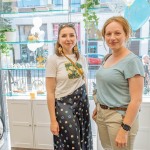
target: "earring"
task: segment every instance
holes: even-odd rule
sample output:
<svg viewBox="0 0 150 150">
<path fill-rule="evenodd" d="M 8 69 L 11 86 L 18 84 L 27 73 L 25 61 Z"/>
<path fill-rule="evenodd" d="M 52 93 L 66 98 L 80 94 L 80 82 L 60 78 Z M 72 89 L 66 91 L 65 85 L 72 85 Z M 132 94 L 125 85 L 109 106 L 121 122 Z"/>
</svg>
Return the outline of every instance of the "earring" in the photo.
<svg viewBox="0 0 150 150">
<path fill-rule="evenodd" d="M 62 47 L 59 47 L 58 50 L 59 54 L 61 54 L 61 56 L 63 51 Z"/>
<path fill-rule="evenodd" d="M 75 46 L 74 46 L 73 50 L 74 48 L 74 53 L 78 53 L 78 49 L 77 45 Z"/>
</svg>

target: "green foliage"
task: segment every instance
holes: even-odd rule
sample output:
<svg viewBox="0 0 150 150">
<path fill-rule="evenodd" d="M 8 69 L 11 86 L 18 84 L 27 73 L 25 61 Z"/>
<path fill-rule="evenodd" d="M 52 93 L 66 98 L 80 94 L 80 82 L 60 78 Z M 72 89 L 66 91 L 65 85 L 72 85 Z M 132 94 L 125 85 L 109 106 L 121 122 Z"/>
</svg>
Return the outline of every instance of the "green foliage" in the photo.
<svg viewBox="0 0 150 150">
<path fill-rule="evenodd" d="M 8 55 L 9 55 L 9 53 L 12 48 L 12 46 L 6 43 L 6 37 L 5 32 L 15 31 L 15 29 L 13 29 L 11 25 L 10 20 L 6 19 L 0 17 L 0 52 L 5 54 Z"/>
<path fill-rule="evenodd" d="M 6 36 L 4 32 L 1 32 L 0 35 L 0 52 L 2 53 L 6 53 L 4 54 L 9 55 L 9 52 L 12 47 L 8 44 L 4 42 L 6 42 Z"/>
<path fill-rule="evenodd" d="M 17 29 L 13 29 L 11 25 L 11 21 L 9 19 L 5 19 L 0 17 L 0 32 L 12 32 L 16 30 Z"/>
<path fill-rule="evenodd" d="M 0 12 L 7 13 L 12 11 L 12 7 L 10 6 L 12 6 L 12 2 L 5 2 L 1 1 L 0 4 Z"/>
<path fill-rule="evenodd" d="M 81 9 L 84 9 L 84 13 L 83 14 L 84 20 L 83 20 L 85 24 L 85 28 L 87 29 L 91 23 L 92 22 L 94 22 L 96 26 L 98 25 L 98 21 L 99 19 L 96 14 L 92 8 L 94 8 L 94 6 L 99 4 L 99 1 L 97 0 L 86 0 L 84 4 L 81 5 Z"/>
</svg>

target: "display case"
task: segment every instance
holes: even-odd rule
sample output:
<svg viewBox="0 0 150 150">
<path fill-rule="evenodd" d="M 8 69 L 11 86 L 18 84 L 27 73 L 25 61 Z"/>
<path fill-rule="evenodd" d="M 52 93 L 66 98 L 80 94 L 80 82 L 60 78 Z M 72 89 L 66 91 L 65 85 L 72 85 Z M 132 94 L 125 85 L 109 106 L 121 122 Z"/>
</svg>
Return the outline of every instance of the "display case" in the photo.
<svg viewBox="0 0 150 150">
<path fill-rule="evenodd" d="M 12 134 L 11 137 L 13 147 L 38 148 L 42 148 L 42 143 L 37 144 L 41 140 L 39 134 L 44 133 L 41 137 L 49 137 L 50 140 L 44 143 L 45 148 L 52 148 L 52 136 L 47 134 L 49 131 L 49 120 L 46 105 L 45 73 L 45 63 L 48 54 L 54 54 L 54 47 L 57 37 L 58 23 L 65 22 L 74 22 L 81 25 L 77 26 L 79 41 L 79 47 L 82 54 L 86 56 L 89 61 L 88 66 L 88 81 L 89 99 L 93 110 L 94 108 L 94 104 L 92 96 L 93 86 L 93 81 L 95 84 L 95 71 L 98 69 L 105 54 L 109 52 L 109 48 L 106 52 L 103 41 L 100 39 L 96 39 L 87 37 L 83 23 L 83 18 L 82 13 L 73 13 L 69 11 L 71 10 L 75 11 L 81 8 L 69 9 L 69 1 L 63 0 L 65 7 L 62 6 L 62 0 L 58 1 L 55 7 L 51 0 L 45 1 L 41 7 L 40 4 L 41 1 L 36 0 L 36 6 L 33 6 L 34 2 L 29 8 L 26 0 L 24 5 L 22 0 L 20 0 L 18 6 L 15 1 L 11 2 L 0 3 L 0 19 L 1 17 L 0 28 L 9 25 L 5 21 L 10 21 L 10 26 L 14 29 L 16 29 L 16 38 L 8 41 L 4 35 L 0 36 L 0 48 L 5 47 L 5 52 L 9 49 L 9 53 L 2 53 L 2 49 L 0 55 L 1 59 L 0 64 L 0 80 L 1 78 L 0 87 L 0 98 L 2 103 L 1 105 L 3 116 L 7 113 L 7 107 L 2 105 L 7 101 L 8 105 L 8 111 L 10 118 L 10 130 Z M 142 34 L 140 36 L 133 37 L 129 40 L 136 43 L 131 45 L 139 46 L 142 50 L 138 53 L 140 57 L 146 52 L 144 47 L 150 43 L 150 35 Z M 94 8 L 100 19 L 100 23 L 102 23 L 109 17 L 116 14 L 113 13 L 110 8 L 103 6 L 100 8 Z M 19 139 L 20 135 L 15 134 L 14 131 L 20 131 L 26 129 L 26 137 L 20 136 L 23 138 Z M 29 116 L 22 116 L 27 119 L 25 124 L 22 125 L 21 114 L 25 114 Z M 95 123 L 91 122 L 94 129 L 93 135 L 97 134 Z M 21 141 L 22 139 L 28 139 L 28 135 L 31 141 Z M 38 25 L 38 29 L 35 29 L 34 20 Z M 145 96 L 150 96 L 150 90 Z M 96 62 L 92 63 L 96 56 Z M 44 112 L 39 115 L 38 111 Z M 33 119 L 40 120 L 38 123 Z M 103 15 L 107 11 L 106 17 Z M 137 32 L 142 33 L 142 29 Z M 17 112 L 21 112 L 19 117 Z M 15 120 L 18 123 L 14 125 Z M 41 120 L 46 117 L 45 121 Z M 19 128 L 17 129 L 18 124 L 19 124 Z M 29 127 L 23 127 L 27 125 Z M 38 130 L 40 127 L 40 133 Z M 91 52 L 92 54 L 92 60 L 91 57 Z M 40 19 L 42 19 L 42 24 Z M 32 113 L 32 115 L 28 113 Z"/>
</svg>

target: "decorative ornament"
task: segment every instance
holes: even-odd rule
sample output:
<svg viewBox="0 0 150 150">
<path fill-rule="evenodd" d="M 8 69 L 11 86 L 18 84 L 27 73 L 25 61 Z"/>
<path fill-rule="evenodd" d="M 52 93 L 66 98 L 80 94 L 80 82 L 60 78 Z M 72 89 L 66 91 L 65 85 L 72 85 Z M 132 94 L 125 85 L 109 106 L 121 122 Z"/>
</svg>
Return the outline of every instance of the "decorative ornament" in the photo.
<svg viewBox="0 0 150 150">
<path fill-rule="evenodd" d="M 28 39 L 30 42 L 35 41 L 41 41 L 38 43 L 33 43 L 32 45 L 32 43 L 27 45 L 30 50 L 33 51 L 34 51 L 38 48 L 42 47 L 44 44 L 44 40 L 45 32 L 42 30 L 40 30 L 40 26 L 42 25 L 42 19 L 40 17 L 37 17 L 33 18 L 33 25 L 34 25 L 31 29 L 31 35 L 28 36 Z"/>
<path fill-rule="evenodd" d="M 40 56 L 35 59 L 40 63 L 41 63 L 46 59 L 44 57 Z"/>
<path fill-rule="evenodd" d="M 58 50 L 59 54 L 61 54 L 62 56 L 63 51 L 62 47 L 59 47 Z"/>
<path fill-rule="evenodd" d="M 78 53 L 78 48 L 76 44 L 73 49 L 74 49 L 74 53 Z"/>
<path fill-rule="evenodd" d="M 107 1 L 107 5 L 113 12 L 117 13 L 121 13 L 124 9 L 125 7 L 125 3 L 121 0 L 112 0 L 108 2 Z"/>
<path fill-rule="evenodd" d="M 128 7 L 132 5 L 135 0 L 123 0 L 126 5 L 127 7 L 128 5 Z"/>
<path fill-rule="evenodd" d="M 36 43 L 28 43 L 27 46 L 29 49 L 29 50 L 34 51 L 38 48 Z"/>
<path fill-rule="evenodd" d="M 144 25 L 147 20 L 149 19 L 150 15 L 150 6 L 147 0 L 136 0 L 130 7 L 126 7 L 125 9 L 124 16 L 128 21 L 132 28 L 133 32 L 135 32 Z"/>
</svg>

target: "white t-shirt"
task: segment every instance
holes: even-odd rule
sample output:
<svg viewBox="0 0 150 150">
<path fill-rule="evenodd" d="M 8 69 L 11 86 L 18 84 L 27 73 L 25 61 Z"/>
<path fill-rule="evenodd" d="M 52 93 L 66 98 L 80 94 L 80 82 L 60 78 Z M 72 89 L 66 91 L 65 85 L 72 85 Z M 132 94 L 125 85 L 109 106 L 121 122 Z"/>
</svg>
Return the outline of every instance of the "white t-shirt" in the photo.
<svg viewBox="0 0 150 150">
<path fill-rule="evenodd" d="M 46 77 L 55 77 L 56 79 L 56 85 L 55 94 L 55 98 L 60 99 L 58 98 L 63 97 L 72 94 L 76 89 L 80 87 L 85 83 L 80 74 L 79 74 L 77 70 L 68 59 L 64 56 L 58 56 L 55 54 L 53 55 L 52 55 L 47 58 L 46 67 Z M 80 57 L 77 62 L 74 54 L 71 55 L 66 55 L 74 62 L 75 62 L 78 67 L 79 68 L 83 68 L 85 77 L 87 74 L 87 65 L 86 61 L 84 57 L 80 55 Z"/>
</svg>

